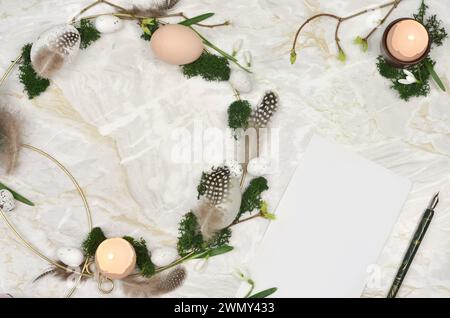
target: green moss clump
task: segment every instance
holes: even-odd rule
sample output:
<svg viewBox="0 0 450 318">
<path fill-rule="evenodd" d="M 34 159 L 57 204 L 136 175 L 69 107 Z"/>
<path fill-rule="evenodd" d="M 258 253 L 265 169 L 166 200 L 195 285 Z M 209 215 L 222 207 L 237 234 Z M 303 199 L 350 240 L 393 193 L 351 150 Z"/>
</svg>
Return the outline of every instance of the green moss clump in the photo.
<svg viewBox="0 0 450 318">
<path fill-rule="evenodd" d="M 184 256 L 192 252 L 201 253 L 224 246 L 228 244 L 232 234 L 230 229 L 226 228 L 219 231 L 209 240 L 205 241 L 201 233 L 197 218 L 193 212 L 189 212 L 182 219 L 179 226 L 179 234 L 177 246 L 178 252 L 180 256 Z"/>
<path fill-rule="evenodd" d="M 80 24 L 77 28 L 77 29 L 80 34 L 80 49 L 84 49 L 91 45 L 92 43 L 96 41 L 101 37 L 101 33 L 95 28 L 91 21 L 84 19 L 80 20 Z"/>
<path fill-rule="evenodd" d="M 223 57 L 204 52 L 195 62 L 182 66 L 183 74 L 189 78 L 197 76 L 201 76 L 203 78 L 208 81 L 225 81 L 229 80 L 230 76 L 230 69 L 229 64 L 227 59 Z"/>
<path fill-rule="evenodd" d="M 228 109 L 228 123 L 229 127 L 235 130 L 239 129 L 243 129 L 243 130 L 247 129 L 249 122 L 250 116 L 252 111 L 251 106 L 249 102 L 245 100 L 237 100 L 230 105 Z"/>
<path fill-rule="evenodd" d="M 22 59 L 21 64 L 19 67 L 19 78 L 20 82 L 24 85 L 24 89 L 30 100 L 38 96 L 46 90 L 50 85 L 50 80 L 40 77 L 35 71 L 31 63 L 31 59 L 30 55 L 32 44 L 26 44 L 22 49 Z"/>
<path fill-rule="evenodd" d="M 430 89 L 429 81 L 430 77 L 430 73 L 425 63 L 429 63 L 433 66 L 435 65 L 435 61 L 428 57 L 418 64 L 406 69 L 414 74 L 417 81 L 416 83 L 405 85 L 398 82 L 400 79 L 404 79 L 406 76 L 402 69 L 391 66 L 383 57 L 379 56 L 378 58 L 377 67 L 380 74 L 391 81 L 391 88 L 397 91 L 401 99 L 408 101 L 412 97 L 428 96 Z"/>
<path fill-rule="evenodd" d="M 239 212 L 236 219 L 237 221 L 244 213 L 251 212 L 256 209 L 260 209 L 263 203 L 261 196 L 263 192 L 269 189 L 267 179 L 263 177 L 259 177 L 252 180 L 247 188 L 244 192 L 242 196 L 242 200 Z"/>
<path fill-rule="evenodd" d="M 142 237 L 139 241 L 129 236 L 122 237 L 131 244 L 135 250 L 136 254 L 136 263 L 141 273 L 144 277 L 148 277 L 152 276 L 155 272 L 155 266 L 151 260 L 151 255 L 146 245 L 146 241 Z"/>
<path fill-rule="evenodd" d="M 91 230 L 87 237 L 83 242 L 82 244 L 82 248 L 86 257 L 94 256 L 98 247 L 106 238 L 101 228 L 97 227 Z"/>
<path fill-rule="evenodd" d="M 199 225 L 196 217 L 193 212 L 189 212 L 184 216 L 179 225 L 179 234 L 177 246 L 178 252 L 180 256 L 184 256 L 188 254 L 193 251 L 201 251 L 203 243 L 203 238 L 200 232 Z"/>
</svg>

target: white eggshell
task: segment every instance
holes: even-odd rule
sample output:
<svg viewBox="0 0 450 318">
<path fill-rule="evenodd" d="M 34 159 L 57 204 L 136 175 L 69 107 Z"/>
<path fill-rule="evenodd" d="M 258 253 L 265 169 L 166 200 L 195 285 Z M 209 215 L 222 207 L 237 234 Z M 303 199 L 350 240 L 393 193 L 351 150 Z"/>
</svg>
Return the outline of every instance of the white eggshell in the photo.
<svg viewBox="0 0 450 318">
<path fill-rule="evenodd" d="M 224 211 L 223 213 L 222 226 L 224 228 L 232 223 L 235 219 L 239 211 L 240 205 L 241 205 L 242 195 L 240 188 L 240 178 L 232 177 L 231 176 L 230 180 L 228 196 L 226 198 L 222 203 L 217 205 L 217 209 L 218 208 Z"/>
<path fill-rule="evenodd" d="M 233 88 L 242 93 L 250 93 L 253 87 L 252 79 L 248 73 L 243 70 L 233 70 L 231 73 L 229 81 Z"/>
<path fill-rule="evenodd" d="M 80 249 L 72 247 L 62 247 L 57 250 L 57 255 L 60 261 L 67 265 L 72 267 L 76 267 L 82 264 L 84 260 L 84 255 Z"/>
<path fill-rule="evenodd" d="M 11 192 L 5 189 L 1 189 L 3 190 L 0 190 L 0 209 L 1 207 L 4 212 L 10 212 L 15 209 L 15 200 Z"/>
<path fill-rule="evenodd" d="M 234 160 L 228 160 L 226 163 L 226 165 L 229 169 L 232 176 L 234 177 L 238 177 L 242 176 L 243 171 L 242 166 L 238 161 Z"/>
<path fill-rule="evenodd" d="M 117 17 L 110 15 L 103 15 L 105 16 L 100 16 L 96 18 L 94 23 L 97 30 L 102 33 L 111 33 L 115 32 L 119 30 L 123 27 L 123 23 L 121 19 Z"/>
<path fill-rule="evenodd" d="M 161 27 L 152 35 L 150 43 L 152 49 L 156 57 L 167 63 L 175 65 L 182 65 L 192 63 L 200 57 L 204 48 L 201 38 L 190 28 L 179 24 L 169 24 Z"/>
<path fill-rule="evenodd" d="M 272 172 L 272 168 L 270 160 L 264 157 L 258 157 L 251 160 L 250 161 L 247 168 L 248 172 L 249 173 L 254 176 L 260 176 L 264 175 L 269 174 Z"/>
<path fill-rule="evenodd" d="M 79 51 L 81 41 L 79 31 L 72 25 L 64 24 L 53 27 L 42 33 L 39 37 L 33 44 L 31 49 L 30 56 L 32 64 L 35 69 L 39 73 L 37 66 L 37 58 L 41 49 L 43 48 L 47 48 L 51 51 L 58 54 L 64 58 L 64 64 L 70 63 L 72 61 Z M 61 46 L 61 41 L 68 40 L 63 36 L 68 33 L 73 33 L 77 38 L 73 46 Z M 47 78 L 53 74 L 48 74 L 49 76 L 44 76 L 44 74 L 40 74 L 42 76 Z"/>
<path fill-rule="evenodd" d="M 168 265 L 175 261 L 179 256 L 177 251 L 175 248 L 169 247 L 163 247 L 155 249 L 151 252 L 151 260 L 156 266 L 160 267 Z"/>
</svg>

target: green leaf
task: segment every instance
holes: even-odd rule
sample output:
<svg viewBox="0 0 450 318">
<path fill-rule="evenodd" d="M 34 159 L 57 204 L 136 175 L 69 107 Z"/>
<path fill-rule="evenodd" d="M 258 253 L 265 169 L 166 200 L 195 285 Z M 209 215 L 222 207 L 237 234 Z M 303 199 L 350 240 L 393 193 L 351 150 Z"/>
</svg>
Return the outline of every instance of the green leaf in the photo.
<svg viewBox="0 0 450 318">
<path fill-rule="evenodd" d="M 34 206 L 34 203 L 29 200 L 18 193 L 5 185 L 2 183 L 0 183 L 0 189 L 4 189 L 9 191 L 13 195 L 14 199 L 25 204 L 30 206 Z"/>
<path fill-rule="evenodd" d="M 433 66 L 426 60 L 425 61 L 425 65 L 429 72 L 431 76 L 436 83 L 441 89 L 441 90 L 445 92 L 446 90 L 445 86 L 442 81 L 438 75 L 435 71 Z"/>
<path fill-rule="evenodd" d="M 249 298 L 254 298 L 252 299 L 261 298 L 265 298 L 271 295 L 276 292 L 278 288 L 270 288 L 263 291 L 257 293 L 253 295 L 248 297 Z"/>
<path fill-rule="evenodd" d="M 213 13 L 208 13 L 204 14 L 179 22 L 180 25 L 189 26 L 196 24 L 209 18 L 213 16 L 215 14 Z"/>
<path fill-rule="evenodd" d="M 339 49 L 338 60 L 339 60 L 344 63 L 346 62 L 346 56 L 345 52 L 341 49 Z"/>
<path fill-rule="evenodd" d="M 232 246 L 226 245 L 225 245 L 205 251 L 201 253 L 192 258 L 196 259 L 209 258 L 215 256 L 221 255 L 229 252 L 233 250 L 234 249 Z"/>
<path fill-rule="evenodd" d="M 368 50 L 368 42 L 367 40 L 362 38 L 363 37 L 358 36 L 354 41 L 354 42 L 356 45 L 360 45 L 362 49 L 363 52 L 367 52 Z"/>
<path fill-rule="evenodd" d="M 276 218 L 277 217 L 273 214 L 268 212 L 268 203 L 266 201 L 262 201 L 260 209 L 260 211 L 262 215 L 262 217 L 271 220 L 275 220 Z"/>
<path fill-rule="evenodd" d="M 297 57 L 296 51 L 293 49 L 292 48 L 290 55 L 290 62 L 292 65 L 295 64 Z"/>
</svg>

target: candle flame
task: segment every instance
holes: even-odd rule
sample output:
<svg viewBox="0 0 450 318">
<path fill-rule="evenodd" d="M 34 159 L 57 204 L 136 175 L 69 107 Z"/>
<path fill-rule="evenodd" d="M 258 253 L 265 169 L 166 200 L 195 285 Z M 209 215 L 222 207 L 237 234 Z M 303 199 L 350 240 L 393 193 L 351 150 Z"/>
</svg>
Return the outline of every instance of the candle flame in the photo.
<svg viewBox="0 0 450 318">
<path fill-rule="evenodd" d="M 109 260 L 113 260 L 114 258 L 114 254 L 113 253 L 109 253 L 107 256 L 107 257 Z"/>
<path fill-rule="evenodd" d="M 408 39 L 412 41 L 415 40 L 415 36 L 411 34 L 411 35 L 408 36 Z"/>
</svg>

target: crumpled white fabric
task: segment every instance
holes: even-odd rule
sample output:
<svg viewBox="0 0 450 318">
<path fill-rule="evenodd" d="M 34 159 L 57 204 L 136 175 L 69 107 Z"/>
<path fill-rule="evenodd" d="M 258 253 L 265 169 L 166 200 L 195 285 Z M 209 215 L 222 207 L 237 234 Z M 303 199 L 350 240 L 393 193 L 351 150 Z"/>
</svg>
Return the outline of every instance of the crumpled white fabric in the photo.
<svg viewBox="0 0 450 318">
<path fill-rule="evenodd" d="M 230 51 L 237 38 L 243 39 L 242 52 L 249 49 L 253 54 L 254 90 L 245 96 L 255 107 L 266 89 L 276 90 L 282 102 L 272 124 L 279 136 L 279 170 L 268 178 L 271 188 L 265 197 L 271 209 L 275 208 L 312 134 L 319 133 L 412 180 L 415 185 L 378 263 L 368 268 L 368 284 L 363 297 L 384 297 L 423 209 L 434 192 L 441 190 L 442 196 L 437 213 L 400 292 L 399 297 L 449 297 L 450 293 L 449 193 L 450 187 L 450 113 L 448 93 L 440 92 L 434 83 L 429 97 L 402 102 L 377 71 L 375 64 L 381 34 L 381 30 L 370 40 L 368 53 L 364 54 L 351 42 L 356 36 L 365 34 L 382 13 L 377 11 L 341 25 L 341 38 L 348 58 L 345 66 L 337 60 L 330 21 L 322 20 L 310 25 L 300 39 L 297 62 L 293 67 L 289 62 L 289 52 L 296 27 L 310 15 L 323 11 L 345 14 L 375 3 L 371 1 L 268 0 L 198 1 L 181 0 L 178 10 L 192 16 L 206 12 L 217 13 L 209 22 L 233 21 L 229 28 L 201 29 L 202 33 L 223 49 Z M 94 214 L 94 224 L 103 228 L 109 236 L 131 235 L 145 238 L 151 248 L 176 244 L 178 222 L 196 203 L 196 186 L 202 170 L 208 169 L 212 163 L 200 161 L 183 164 L 173 162 L 171 152 L 178 142 L 172 133 L 181 127 L 193 132 L 197 125 L 225 130 L 227 106 L 233 101 L 233 93 L 227 83 L 210 83 L 197 78 L 185 79 L 177 66 L 169 66 L 154 58 L 148 43 L 140 39 L 140 30 L 134 22 L 126 22 L 124 28 L 117 33 L 104 35 L 55 78 L 49 91 L 33 101 L 28 101 L 14 74 L 1 90 L 2 102 L 19 109 L 24 121 L 25 141 L 52 153 L 71 170 L 85 190 Z M 50 163 L 31 153 L 23 152 L 17 173 L 3 180 L 38 202 L 35 208 L 19 207 L 10 218 L 28 239 L 53 258 L 57 247 L 79 245 L 88 231 L 81 201 L 69 181 Z M 255 252 L 267 226 L 267 220 L 255 220 L 234 228 L 231 244 L 236 248 L 229 254 L 210 259 L 206 268 L 198 271 L 194 263 L 187 264 L 188 278 L 183 287 L 166 296 L 203 297 L 233 297 L 240 283 L 232 274 L 238 269 L 244 268 Z M 89 1 L 20 1 L 6 0 L 1 3 L 0 28 L 1 47 L 0 66 L 5 69 L 24 43 L 31 42 L 48 27 L 65 21 Z M 35 284 L 30 283 L 47 265 L 18 244 L 4 225 L 0 225 L 0 290 L 17 296 L 60 297 L 69 289 L 66 284 L 50 277 Z M 446 56 L 450 45 L 447 41 L 444 46 L 433 50 L 432 55 L 438 62 L 436 69 L 448 86 L 450 60 Z M 448 24 L 450 20 L 450 3 L 432 2 L 429 8 Z M 75 297 L 101 297 L 94 282 L 86 282 L 80 287 Z M 420 1 L 409 1 L 401 4 L 392 17 L 408 16 L 415 12 Z M 295 253 L 295 238 L 290 242 L 279 242 L 287 253 Z M 110 297 L 124 296 L 119 286 Z M 282 269 L 283 260 L 274 260 L 273 266 Z M 130 6 L 130 1 L 122 0 L 118 4 Z"/>
</svg>

